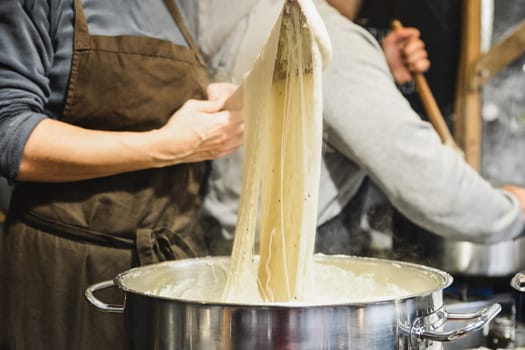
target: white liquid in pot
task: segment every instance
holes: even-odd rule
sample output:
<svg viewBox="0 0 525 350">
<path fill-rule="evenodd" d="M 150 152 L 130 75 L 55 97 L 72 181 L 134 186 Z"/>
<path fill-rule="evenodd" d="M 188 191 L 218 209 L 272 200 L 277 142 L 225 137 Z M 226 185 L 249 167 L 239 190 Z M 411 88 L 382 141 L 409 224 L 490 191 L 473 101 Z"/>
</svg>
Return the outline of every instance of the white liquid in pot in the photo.
<svg viewBox="0 0 525 350">
<path fill-rule="evenodd" d="M 421 271 L 414 273 L 413 281 L 406 281 L 406 275 L 414 272 L 394 263 L 388 264 L 371 265 L 373 269 L 360 269 L 356 271 L 347 268 L 347 264 L 330 264 L 315 262 L 313 266 L 313 279 L 308 282 L 309 289 L 304 291 L 305 299 L 299 303 L 295 302 L 280 303 L 278 304 L 303 305 L 321 305 L 355 303 L 367 303 L 376 301 L 400 299 L 420 293 L 426 290 L 439 288 L 440 281 L 434 277 Z M 206 264 L 195 273 L 190 273 L 182 278 L 174 278 L 168 275 L 160 277 L 153 283 L 149 282 L 149 288 L 144 291 L 144 294 L 178 300 L 218 303 L 223 302 L 222 295 L 224 290 L 228 268 L 226 262 Z M 255 283 L 244 285 L 236 303 L 252 305 L 257 304 L 273 304 L 263 301 L 258 292 Z M 258 267 L 256 262 L 252 262 L 251 269 L 255 273 Z"/>
</svg>

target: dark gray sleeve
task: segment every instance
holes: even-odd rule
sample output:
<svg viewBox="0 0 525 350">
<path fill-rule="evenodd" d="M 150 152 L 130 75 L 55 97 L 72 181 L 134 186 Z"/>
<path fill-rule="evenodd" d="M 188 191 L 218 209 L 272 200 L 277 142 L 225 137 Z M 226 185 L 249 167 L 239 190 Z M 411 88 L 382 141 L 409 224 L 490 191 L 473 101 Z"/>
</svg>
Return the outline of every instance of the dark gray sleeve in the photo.
<svg viewBox="0 0 525 350">
<path fill-rule="evenodd" d="M 0 175 L 5 177 L 12 182 L 17 175 L 25 144 L 35 125 L 44 118 L 44 107 L 50 93 L 48 80 L 46 76 L 53 59 L 53 48 L 49 26 L 49 1 L 12 0 L 0 2 Z"/>
<path fill-rule="evenodd" d="M 324 76 L 324 110 L 328 136 L 336 149 L 361 166 L 366 172 L 382 189 L 394 206 L 414 222 L 436 233 L 450 238 L 480 242 L 493 242 L 515 238 L 523 231 L 524 219 L 519 203 L 515 197 L 509 193 L 495 189 L 476 172 L 451 148 L 443 145 L 430 124 L 421 120 L 397 89 L 390 74 L 380 47 L 368 33 L 340 16 L 333 9 L 322 8 L 323 17 L 330 33 L 333 46 L 333 57 Z"/>
</svg>

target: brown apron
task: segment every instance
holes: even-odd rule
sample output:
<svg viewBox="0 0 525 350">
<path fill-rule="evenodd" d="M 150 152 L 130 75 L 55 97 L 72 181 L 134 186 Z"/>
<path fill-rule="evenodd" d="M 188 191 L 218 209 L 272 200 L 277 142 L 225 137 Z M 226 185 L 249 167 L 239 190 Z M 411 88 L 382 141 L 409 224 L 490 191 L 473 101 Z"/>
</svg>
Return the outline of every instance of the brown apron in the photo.
<svg viewBox="0 0 525 350">
<path fill-rule="evenodd" d="M 200 203 L 200 186 L 204 172 L 204 163 L 193 163 L 170 167 L 133 172 L 86 181 L 54 184 L 38 183 L 25 183 L 18 186 L 12 198 L 5 240 L 9 300 L 7 310 L 10 348 L 14 350 L 37 349 L 64 350 L 125 349 L 122 314 L 107 314 L 98 311 L 84 300 L 83 293 L 88 285 L 115 277 L 118 273 L 135 266 L 171 259 L 199 256 L 206 253 L 197 230 L 196 216 Z M 143 131 L 161 127 L 186 100 L 193 98 L 205 99 L 206 71 L 173 0 L 165 0 L 165 4 L 183 33 L 190 47 L 179 46 L 164 40 L 145 37 L 127 36 L 110 37 L 90 35 L 80 0 L 75 0 L 75 26 L 73 59 L 63 121 L 89 129 L 121 131 Z M 116 289 L 99 296 L 104 301 L 122 304 L 122 297 Z"/>
</svg>

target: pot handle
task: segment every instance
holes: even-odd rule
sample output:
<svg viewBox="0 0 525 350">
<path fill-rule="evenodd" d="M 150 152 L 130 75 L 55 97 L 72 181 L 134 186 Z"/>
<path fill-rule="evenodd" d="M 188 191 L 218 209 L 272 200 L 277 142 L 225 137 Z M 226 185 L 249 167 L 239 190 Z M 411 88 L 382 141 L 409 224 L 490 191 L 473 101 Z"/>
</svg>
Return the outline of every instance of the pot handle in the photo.
<svg viewBox="0 0 525 350">
<path fill-rule="evenodd" d="M 511 282 L 511 287 L 515 289 L 516 291 L 521 292 L 525 292 L 525 270 L 524 272 L 520 272 L 515 275 L 512 279 Z"/>
<path fill-rule="evenodd" d="M 417 337 L 418 341 L 422 341 L 423 339 L 444 342 L 456 340 L 482 328 L 488 324 L 502 309 L 500 304 L 496 303 L 473 313 L 463 313 L 465 314 L 443 312 L 441 325 L 449 321 L 472 321 L 462 327 L 447 331 L 442 331 L 429 329 L 424 325 L 418 324 L 418 321 L 415 322 L 411 330 L 412 335 Z"/>
<path fill-rule="evenodd" d="M 107 304 L 101 301 L 94 296 L 94 292 L 108 288 L 115 287 L 115 284 L 113 280 L 109 280 L 94 284 L 88 287 L 85 292 L 85 296 L 88 301 L 94 306 L 101 311 L 105 312 L 120 313 L 124 313 L 124 306 Z"/>
</svg>

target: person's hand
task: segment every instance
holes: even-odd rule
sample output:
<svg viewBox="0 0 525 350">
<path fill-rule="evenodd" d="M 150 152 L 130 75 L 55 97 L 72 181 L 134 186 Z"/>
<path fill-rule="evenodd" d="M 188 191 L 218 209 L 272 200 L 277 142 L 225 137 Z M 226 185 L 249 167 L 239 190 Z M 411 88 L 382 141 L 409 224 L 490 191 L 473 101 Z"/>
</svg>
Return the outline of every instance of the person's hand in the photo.
<svg viewBox="0 0 525 350">
<path fill-rule="evenodd" d="M 382 44 L 384 53 L 389 67 L 395 79 L 396 83 L 403 84 L 413 80 L 412 75 L 426 72 L 430 66 L 430 63 L 424 42 L 420 38 L 420 32 L 416 28 L 406 27 L 401 27 L 390 32 L 383 40 Z"/>
<path fill-rule="evenodd" d="M 173 115 L 165 126 L 160 130 L 162 143 L 159 156 L 168 159 L 172 157 L 178 158 L 176 163 L 193 162 L 216 159 L 233 152 L 243 143 L 243 122 L 241 110 L 223 110 L 226 99 L 236 90 L 236 85 L 225 83 L 216 83 L 209 86 L 208 90 L 209 100 L 205 101 L 197 100 L 189 100 Z"/>
<path fill-rule="evenodd" d="M 231 83 L 210 83 L 207 88 L 208 100 L 221 100 L 225 101 L 236 91 L 239 85 Z"/>
<path fill-rule="evenodd" d="M 505 185 L 501 188 L 504 188 L 502 189 L 511 193 L 517 198 L 520 203 L 522 210 L 525 216 L 525 188 L 523 188 L 513 185 Z"/>
</svg>

